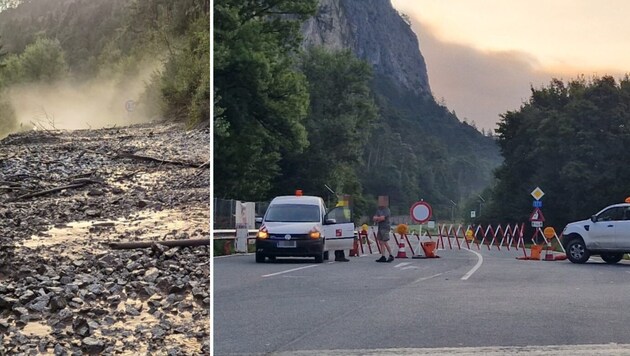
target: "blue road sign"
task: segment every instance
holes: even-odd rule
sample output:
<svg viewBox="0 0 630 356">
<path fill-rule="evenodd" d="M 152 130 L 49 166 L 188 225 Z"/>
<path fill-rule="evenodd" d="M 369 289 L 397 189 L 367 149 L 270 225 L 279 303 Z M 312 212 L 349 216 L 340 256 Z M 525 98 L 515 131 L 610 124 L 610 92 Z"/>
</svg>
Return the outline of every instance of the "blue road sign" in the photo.
<svg viewBox="0 0 630 356">
<path fill-rule="evenodd" d="M 541 200 L 534 200 L 533 203 L 533 207 L 536 208 L 542 208 L 543 204 Z"/>
</svg>

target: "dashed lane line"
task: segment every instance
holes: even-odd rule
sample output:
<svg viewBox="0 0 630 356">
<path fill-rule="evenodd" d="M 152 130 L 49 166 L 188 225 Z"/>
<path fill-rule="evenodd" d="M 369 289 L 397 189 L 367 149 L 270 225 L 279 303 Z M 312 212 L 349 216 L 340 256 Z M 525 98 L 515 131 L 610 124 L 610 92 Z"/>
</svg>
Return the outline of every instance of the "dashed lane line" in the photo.
<svg viewBox="0 0 630 356">
<path fill-rule="evenodd" d="M 262 276 L 263 278 L 268 277 L 270 277 L 283 274 L 288 273 L 295 271 L 304 269 L 309 268 L 320 266 L 321 265 L 307 265 L 309 266 L 305 266 L 291 269 L 274 273 L 263 275 Z"/>
</svg>

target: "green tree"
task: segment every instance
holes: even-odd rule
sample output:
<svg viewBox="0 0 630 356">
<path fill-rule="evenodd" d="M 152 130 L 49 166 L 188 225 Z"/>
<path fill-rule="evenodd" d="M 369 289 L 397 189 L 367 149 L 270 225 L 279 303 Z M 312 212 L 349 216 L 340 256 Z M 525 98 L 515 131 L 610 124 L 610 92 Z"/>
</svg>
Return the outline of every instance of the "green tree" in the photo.
<svg viewBox="0 0 630 356">
<path fill-rule="evenodd" d="M 54 40 L 43 38 L 39 38 L 32 44 L 27 46 L 25 50 L 19 57 L 19 64 L 20 82 L 34 82 L 32 81 L 47 82 L 54 81 L 65 77 L 68 72 L 68 67 L 65 61 L 65 56 L 58 40 Z"/>
<path fill-rule="evenodd" d="M 280 173 L 279 160 L 289 153 L 302 151 L 307 146 L 306 132 L 303 122 L 308 106 L 308 95 L 305 77 L 294 66 L 294 55 L 299 48 L 300 40 L 299 29 L 301 22 L 314 13 L 316 2 L 312 0 L 273 0 L 254 1 L 225 0 L 215 2 L 214 84 L 220 99 L 215 105 L 222 108 L 227 132 L 214 140 L 215 194 L 220 197 L 236 197 L 249 200 L 266 199 L 274 180 Z"/>
<path fill-rule="evenodd" d="M 207 29 L 208 17 L 200 17 L 193 25 L 190 33 L 188 46 L 183 50 L 170 56 L 161 79 L 161 90 L 164 101 L 164 115 L 169 118 L 186 120 L 193 125 L 203 122 L 210 122 L 210 109 L 209 104 L 210 98 L 209 33 Z"/>
<path fill-rule="evenodd" d="M 586 218 L 604 206 L 621 201 L 630 194 L 630 168 L 627 164 L 630 154 L 627 149 L 630 144 L 630 111 L 627 104 L 630 98 L 630 83 L 627 76 L 618 83 L 610 75 L 586 81 L 583 77 L 566 83 L 554 79 L 546 88 L 532 89 L 531 99 L 517 111 L 504 114 L 497 130 L 499 144 L 505 161 L 496 173 L 497 181 L 493 191 L 490 209 L 494 218 L 506 221 L 525 221 L 531 211 L 531 198 L 528 194 L 538 185 L 545 191 L 544 213 L 548 224 L 561 228 L 569 221 Z"/>
<path fill-rule="evenodd" d="M 332 187 L 340 193 L 352 194 L 355 198 L 363 192 L 357 173 L 372 124 L 377 119 L 377 109 L 372 97 L 370 86 L 372 71 L 368 64 L 358 59 L 349 50 L 332 52 L 322 48 L 311 48 L 301 59 L 301 69 L 308 81 L 308 89 L 310 97 L 309 111 L 305 121 L 305 125 L 308 135 L 309 146 L 303 152 L 287 155 L 281 163 L 283 175 L 276 187 L 275 192 L 280 194 L 299 187 L 312 194 L 323 196 L 329 194 L 324 185 Z"/>
</svg>

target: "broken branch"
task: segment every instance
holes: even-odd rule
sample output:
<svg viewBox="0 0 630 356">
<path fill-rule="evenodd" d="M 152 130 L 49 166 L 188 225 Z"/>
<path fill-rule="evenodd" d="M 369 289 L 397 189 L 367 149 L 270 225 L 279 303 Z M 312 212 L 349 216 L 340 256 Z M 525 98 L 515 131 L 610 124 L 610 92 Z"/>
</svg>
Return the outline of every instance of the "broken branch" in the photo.
<svg viewBox="0 0 630 356">
<path fill-rule="evenodd" d="M 110 243 L 110 249 L 126 249 L 147 248 L 153 246 L 154 244 L 158 244 L 170 247 L 180 246 L 183 247 L 204 246 L 210 244 L 210 239 L 186 239 L 182 240 L 177 240 L 155 241 L 124 242 L 118 243 Z"/>
<path fill-rule="evenodd" d="M 188 166 L 196 168 L 206 163 L 196 163 L 177 161 L 167 160 L 148 156 L 140 155 L 129 153 L 123 153 L 118 156 L 119 157 L 131 158 L 135 159 L 163 163 L 168 164 Z"/>
</svg>

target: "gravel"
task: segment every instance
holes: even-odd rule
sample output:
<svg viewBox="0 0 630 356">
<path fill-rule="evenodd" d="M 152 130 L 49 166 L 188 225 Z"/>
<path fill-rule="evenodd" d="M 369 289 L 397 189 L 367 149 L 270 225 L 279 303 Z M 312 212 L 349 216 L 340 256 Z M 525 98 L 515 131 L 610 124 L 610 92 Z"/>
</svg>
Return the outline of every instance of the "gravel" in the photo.
<svg viewBox="0 0 630 356">
<path fill-rule="evenodd" d="M 209 129 L 187 130 L 176 124 L 144 124 L 127 127 L 72 131 L 32 131 L 11 135 L 0 141 L 0 354 L 170 354 L 209 354 L 209 246 L 169 248 L 158 244 L 151 248 L 132 250 L 111 250 L 109 243 L 128 241 L 157 241 L 166 239 L 209 238 Z"/>
</svg>

